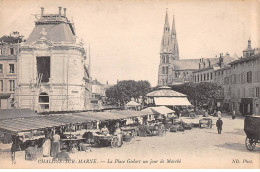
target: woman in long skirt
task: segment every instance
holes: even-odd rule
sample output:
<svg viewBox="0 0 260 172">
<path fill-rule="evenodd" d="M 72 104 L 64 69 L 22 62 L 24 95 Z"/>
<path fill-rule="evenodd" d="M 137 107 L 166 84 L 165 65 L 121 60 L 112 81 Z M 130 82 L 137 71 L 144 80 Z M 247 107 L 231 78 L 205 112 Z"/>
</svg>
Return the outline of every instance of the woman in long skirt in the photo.
<svg viewBox="0 0 260 172">
<path fill-rule="evenodd" d="M 56 154 L 60 152 L 60 136 L 57 134 L 56 133 L 53 137 L 53 141 L 51 147 L 51 156 L 55 156 Z"/>
<path fill-rule="evenodd" d="M 50 156 L 51 146 L 51 142 L 49 138 L 46 138 L 43 144 L 43 156 L 46 157 Z"/>
</svg>

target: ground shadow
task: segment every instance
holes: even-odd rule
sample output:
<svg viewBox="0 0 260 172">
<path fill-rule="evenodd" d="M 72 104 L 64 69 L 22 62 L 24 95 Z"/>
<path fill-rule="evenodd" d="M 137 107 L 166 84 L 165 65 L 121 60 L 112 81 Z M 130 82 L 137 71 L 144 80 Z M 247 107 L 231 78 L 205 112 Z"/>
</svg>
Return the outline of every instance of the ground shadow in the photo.
<svg viewBox="0 0 260 172">
<path fill-rule="evenodd" d="M 238 143 L 224 143 L 226 144 L 214 145 L 214 146 L 226 149 L 228 149 L 242 152 L 255 153 L 259 153 L 260 149 L 259 145 L 256 145 L 255 149 L 252 151 L 248 151 L 245 145 L 246 144 Z"/>
<path fill-rule="evenodd" d="M 232 132 L 226 132 L 224 133 L 231 134 L 240 135 L 245 136 L 246 135 L 243 129 L 233 129 L 236 131 Z"/>
<path fill-rule="evenodd" d="M 244 129 L 233 129 L 236 131 L 232 132 L 227 132 L 224 130 L 222 130 L 222 134 L 231 134 L 245 136 L 246 138 L 246 135 L 244 131 L 242 130 Z M 204 132 L 206 133 L 215 134 L 219 134 L 217 132 L 217 128 L 216 130 L 211 130 Z"/>
</svg>

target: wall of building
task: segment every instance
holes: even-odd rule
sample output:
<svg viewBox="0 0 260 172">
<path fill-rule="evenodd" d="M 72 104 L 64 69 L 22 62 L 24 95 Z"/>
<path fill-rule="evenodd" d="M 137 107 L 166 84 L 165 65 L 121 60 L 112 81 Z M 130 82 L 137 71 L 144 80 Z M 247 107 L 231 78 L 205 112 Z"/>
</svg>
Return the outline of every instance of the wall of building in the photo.
<svg viewBox="0 0 260 172">
<path fill-rule="evenodd" d="M 203 70 L 198 70 L 193 72 L 193 82 L 197 83 L 202 82 L 214 82 L 214 68 L 212 67 L 208 67 L 210 68 L 206 68 Z"/>
<path fill-rule="evenodd" d="M 21 50 L 20 55 L 18 59 L 19 71 L 19 107 L 24 108 L 30 108 L 34 110 L 41 111 L 56 111 L 77 110 L 85 110 L 90 98 L 90 91 L 86 89 L 86 83 L 84 79 L 84 75 L 85 67 L 84 58 L 85 50 L 81 47 L 75 44 L 70 44 L 56 45 L 46 40 L 47 41 L 40 41 L 30 46 L 25 44 L 21 46 Z M 37 57 L 41 57 L 44 56 L 50 56 L 50 77 L 49 82 L 45 83 L 38 82 L 37 67 Z M 46 93 L 49 97 L 49 107 L 45 110 L 41 109 L 41 102 L 39 102 L 39 97 L 41 93 Z M 45 49 L 38 48 L 38 44 L 45 44 Z"/>
<path fill-rule="evenodd" d="M 18 45 L 14 43 L 15 44 L 10 44 L 4 43 L 0 45 L 0 109 L 7 109 L 16 107 L 16 105 L 14 99 L 15 95 L 15 91 L 17 87 L 17 57 Z"/>
<path fill-rule="evenodd" d="M 242 97 L 243 98 L 252 98 L 253 100 L 253 105 L 252 110 L 254 115 L 260 115 L 260 111 L 256 108 L 259 107 L 259 100 L 260 92 L 259 94 L 260 84 L 260 58 L 256 59 L 258 60 L 250 60 L 245 62 L 241 62 L 236 64 L 232 64 L 231 69 L 231 73 L 229 77 L 230 87 L 231 92 L 229 92 L 230 98 L 230 109 L 239 112 L 241 107 L 240 106 Z"/>
</svg>

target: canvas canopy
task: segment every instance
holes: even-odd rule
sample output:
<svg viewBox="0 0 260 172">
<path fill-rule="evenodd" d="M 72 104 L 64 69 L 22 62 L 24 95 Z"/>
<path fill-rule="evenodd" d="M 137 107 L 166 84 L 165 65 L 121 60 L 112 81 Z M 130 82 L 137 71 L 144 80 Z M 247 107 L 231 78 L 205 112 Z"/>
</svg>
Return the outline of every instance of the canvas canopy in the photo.
<svg viewBox="0 0 260 172">
<path fill-rule="evenodd" d="M 39 115 L 35 117 L 21 118 L 6 119 L 0 120 L 0 130 L 10 133 L 17 133 L 21 132 L 41 129 L 62 126 L 70 124 L 74 124 L 93 121 L 111 120 L 128 118 L 129 117 L 142 116 L 147 115 L 147 112 L 135 111 L 130 110 L 126 110 L 124 111 L 100 112 L 80 112 L 71 114 L 53 115 Z"/>
<path fill-rule="evenodd" d="M 20 119 L 22 118 L 10 119 L 0 120 L 0 129 L 3 131 L 10 133 L 16 133 L 26 131 L 28 131 L 40 129 L 51 127 L 55 127 L 63 125 L 63 123 L 46 119 L 45 117 L 34 117 L 32 118 L 26 118 Z"/>
<path fill-rule="evenodd" d="M 134 101 L 131 101 L 127 103 L 126 106 L 140 106 L 140 104 Z"/>
<path fill-rule="evenodd" d="M 20 118 L 33 117 L 38 116 L 33 110 L 29 109 L 25 109 L 27 108 L 23 109 L 0 109 L 0 120 L 7 119 L 16 118 Z"/>
<path fill-rule="evenodd" d="M 174 106 L 190 106 L 191 104 L 187 98 L 185 97 L 154 97 L 155 104 L 161 106 L 159 105 Z"/>
<path fill-rule="evenodd" d="M 149 107 L 145 109 L 141 110 L 144 112 L 147 112 L 151 114 L 165 114 L 174 113 L 174 111 L 164 106 L 160 106 L 158 107 Z"/>
</svg>

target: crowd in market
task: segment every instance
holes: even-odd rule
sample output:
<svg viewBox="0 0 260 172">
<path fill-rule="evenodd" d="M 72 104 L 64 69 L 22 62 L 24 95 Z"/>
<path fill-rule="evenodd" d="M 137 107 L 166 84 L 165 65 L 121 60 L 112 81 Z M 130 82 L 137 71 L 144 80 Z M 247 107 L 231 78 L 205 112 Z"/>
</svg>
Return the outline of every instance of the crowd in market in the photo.
<svg viewBox="0 0 260 172">
<path fill-rule="evenodd" d="M 15 163 L 15 152 L 23 150 L 25 151 L 25 160 L 35 160 L 40 156 L 53 158 L 53 160 L 65 161 L 70 159 L 68 153 L 74 153 L 78 151 L 91 151 L 92 146 L 93 147 L 101 146 L 121 147 L 124 142 L 128 142 L 133 138 L 137 136 L 146 137 L 144 136 L 155 135 L 161 136 L 165 135 L 166 131 L 175 132 L 189 130 L 194 126 L 190 123 L 186 123 L 179 118 L 187 114 L 191 117 L 200 113 L 205 117 L 209 116 L 208 111 L 201 109 L 195 109 L 191 107 L 186 108 L 174 108 L 174 114 L 172 118 L 166 115 L 149 115 L 136 117 L 132 117 L 121 119 L 93 121 L 79 123 L 55 127 L 12 135 L 12 145 L 11 149 L 13 162 Z M 215 112 L 211 116 L 217 116 L 218 118 L 216 125 L 220 135 L 223 123 L 221 119 L 221 111 Z M 26 138 L 30 138 L 30 134 L 34 136 L 43 136 L 36 139 L 24 139 Z M 235 113 L 231 118 L 235 119 Z"/>
</svg>

